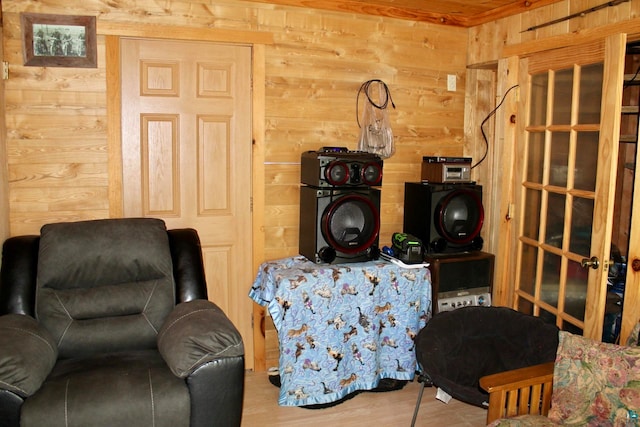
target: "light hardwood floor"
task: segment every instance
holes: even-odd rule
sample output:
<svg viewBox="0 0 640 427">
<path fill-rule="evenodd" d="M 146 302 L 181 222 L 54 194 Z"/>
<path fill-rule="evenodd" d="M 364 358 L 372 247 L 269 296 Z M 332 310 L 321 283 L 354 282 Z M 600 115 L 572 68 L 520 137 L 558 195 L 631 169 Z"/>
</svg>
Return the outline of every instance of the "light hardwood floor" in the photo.
<svg viewBox="0 0 640 427">
<path fill-rule="evenodd" d="M 384 427 L 410 427 L 420 386 L 417 381 L 411 382 L 401 390 L 382 393 L 362 393 L 334 407 L 323 409 L 308 409 L 293 407 L 282 407 L 277 404 L 279 390 L 268 381 L 267 372 L 246 371 L 245 395 L 242 427 L 264 426 L 347 427 L 374 425 Z M 416 426 L 445 427 L 476 427 L 485 426 L 486 410 L 454 400 L 447 404 L 435 399 L 435 388 L 427 387 L 424 392 Z"/>
</svg>

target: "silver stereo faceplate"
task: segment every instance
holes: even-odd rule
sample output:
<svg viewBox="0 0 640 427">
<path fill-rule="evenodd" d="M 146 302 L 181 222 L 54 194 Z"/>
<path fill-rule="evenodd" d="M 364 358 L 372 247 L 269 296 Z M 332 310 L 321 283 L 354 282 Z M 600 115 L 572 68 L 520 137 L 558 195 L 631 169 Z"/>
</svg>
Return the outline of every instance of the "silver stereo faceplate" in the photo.
<svg viewBox="0 0 640 427">
<path fill-rule="evenodd" d="M 451 297 L 441 298 L 438 299 L 438 312 L 450 311 L 459 308 L 469 306 L 491 306 L 491 294 L 487 292 L 483 293 L 469 293 L 465 295 L 460 295 Z"/>
</svg>

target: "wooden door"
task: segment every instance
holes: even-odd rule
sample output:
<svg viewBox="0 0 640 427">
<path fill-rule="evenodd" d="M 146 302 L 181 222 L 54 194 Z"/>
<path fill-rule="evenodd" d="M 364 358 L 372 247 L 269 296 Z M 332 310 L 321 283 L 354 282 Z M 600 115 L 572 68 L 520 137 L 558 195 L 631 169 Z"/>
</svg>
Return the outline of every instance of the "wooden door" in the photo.
<svg viewBox="0 0 640 427">
<path fill-rule="evenodd" d="M 162 218 L 169 228 L 196 228 L 202 243 L 209 298 L 222 308 L 240 331 L 244 340 L 248 368 L 253 366 L 252 304 L 247 294 L 253 279 L 251 219 L 251 47 L 243 46 L 181 41 L 121 39 L 123 192 L 124 214 L 128 217 L 140 216 Z"/>
<path fill-rule="evenodd" d="M 625 43 L 625 37 L 620 35 L 582 46 L 557 49 L 539 53 L 520 59 L 519 72 L 520 100 L 517 108 L 521 113 L 516 150 L 518 154 L 515 175 L 516 238 L 512 254 L 516 260 L 514 283 L 514 307 L 522 311 L 545 317 L 563 329 L 601 340 L 607 289 L 607 272 L 609 263 L 620 121 Z"/>
</svg>

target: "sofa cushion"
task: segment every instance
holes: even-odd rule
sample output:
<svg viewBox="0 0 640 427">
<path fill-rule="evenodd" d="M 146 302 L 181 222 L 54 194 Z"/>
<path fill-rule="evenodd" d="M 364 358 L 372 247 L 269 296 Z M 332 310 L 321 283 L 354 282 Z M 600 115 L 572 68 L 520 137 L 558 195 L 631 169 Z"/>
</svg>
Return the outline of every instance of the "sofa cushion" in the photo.
<svg viewBox="0 0 640 427">
<path fill-rule="evenodd" d="M 244 356 L 243 341 L 238 331 L 220 308 L 208 300 L 194 300 L 194 301 L 178 304 L 168 317 L 158 336 L 158 348 L 167 363 L 174 374 L 184 378 L 191 374 L 196 368 L 207 362 L 224 357 Z"/>
<path fill-rule="evenodd" d="M 60 361 L 38 393 L 26 400 L 21 411 L 21 427 L 46 426 L 51 427 L 80 426 L 103 427 L 124 426 L 189 427 L 190 413 L 190 403 L 189 392 L 185 381 L 172 374 L 156 350 L 144 350 L 94 356 L 81 359 L 68 359 Z"/>
<path fill-rule="evenodd" d="M 74 222 L 45 225 L 42 229 L 38 262 L 36 305 L 37 319 L 54 335 L 61 358 L 78 357 L 96 353 L 155 348 L 157 333 L 175 303 L 175 291 L 172 263 L 166 228 L 163 221 L 149 218 L 133 218 Z"/>
<path fill-rule="evenodd" d="M 559 345 L 554 368 L 553 390 L 551 408 L 548 415 L 550 420 L 565 425 L 624 425 L 630 417 L 640 415 L 640 348 L 621 346 L 599 342 L 562 331 L 559 334 Z"/>
<path fill-rule="evenodd" d="M 497 420 L 489 424 L 488 427 L 555 427 L 559 425 L 546 417 L 541 415 L 524 415 L 511 418 L 506 418 Z"/>
<path fill-rule="evenodd" d="M 29 316 L 16 314 L 9 314 L 0 317 L 0 388 L 7 389 L 23 397 L 28 397 L 37 391 L 55 364 L 58 352 L 52 337 L 48 332 L 39 326 L 36 320 Z"/>
<path fill-rule="evenodd" d="M 629 336 L 626 343 L 627 346 L 639 346 L 640 344 L 639 340 L 640 336 L 640 322 L 636 323 Z"/>
</svg>

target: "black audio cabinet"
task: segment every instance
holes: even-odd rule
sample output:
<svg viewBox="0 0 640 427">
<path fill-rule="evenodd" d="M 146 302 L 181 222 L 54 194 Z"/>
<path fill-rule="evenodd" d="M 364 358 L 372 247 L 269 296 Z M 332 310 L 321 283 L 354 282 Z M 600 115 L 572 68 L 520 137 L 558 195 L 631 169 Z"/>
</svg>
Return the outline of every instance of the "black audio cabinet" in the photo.
<svg viewBox="0 0 640 427">
<path fill-rule="evenodd" d="M 439 255 L 427 255 L 424 260 L 430 264 L 432 291 L 432 305 L 434 314 L 443 311 L 447 311 L 466 306 L 490 306 L 493 283 L 495 256 L 489 253 L 479 251 L 470 253 Z"/>
</svg>

